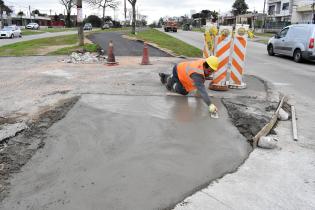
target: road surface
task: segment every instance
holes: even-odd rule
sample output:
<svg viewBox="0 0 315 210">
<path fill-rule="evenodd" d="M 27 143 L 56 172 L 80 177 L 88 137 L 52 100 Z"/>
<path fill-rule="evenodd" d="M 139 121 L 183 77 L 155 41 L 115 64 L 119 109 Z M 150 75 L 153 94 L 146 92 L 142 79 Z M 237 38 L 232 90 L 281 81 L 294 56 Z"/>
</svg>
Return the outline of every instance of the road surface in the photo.
<svg viewBox="0 0 315 210">
<path fill-rule="evenodd" d="M 299 142 L 293 142 L 292 131 L 290 122 L 283 122 L 278 127 L 278 131 L 280 138 L 280 146 L 283 150 L 279 152 L 264 153 L 260 151 L 255 151 L 239 173 L 228 177 L 214 187 L 207 189 L 198 195 L 186 200 L 192 204 L 185 207 L 178 207 L 177 210 L 200 209 L 208 209 L 205 207 L 220 208 L 253 209 L 284 208 L 285 209 L 294 209 L 294 206 L 298 208 L 315 209 L 315 180 L 313 176 L 315 173 L 315 166 L 314 162 L 315 152 L 314 130 L 315 128 L 315 114 L 314 110 L 315 104 L 315 93 L 314 89 L 315 79 L 315 62 L 297 63 L 293 62 L 291 58 L 275 56 L 273 57 L 268 56 L 266 49 L 266 45 L 259 43 L 249 42 L 247 50 L 245 73 L 257 76 L 272 83 L 276 90 L 280 91 L 289 97 L 290 103 L 296 106 L 298 121 Z M 177 33 L 166 33 L 202 49 L 203 45 L 202 33 L 185 31 L 180 31 Z M 235 182 L 239 184 L 231 188 L 230 183 Z M 255 165 L 262 165 L 259 169 Z"/>
<path fill-rule="evenodd" d="M 120 32 L 101 32 L 99 33 L 91 34 L 88 38 L 95 43 L 101 46 L 102 48 L 105 52 L 105 54 L 107 54 L 108 46 L 110 41 L 113 41 L 114 47 L 114 54 L 117 56 L 142 56 L 143 54 L 143 43 L 141 42 L 136 41 L 123 38 L 121 37 L 126 33 Z M 162 57 L 170 57 L 170 55 L 156 48 L 149 46 L 148 45 L 149 52 L 149 56 Z"/>
<path fill-rule="evenodd" d="M 48 32 L 46 33 L 34 35 L 22 36 L 22 38 L 6 39 L 0 39 L 0 46 L 2 46 L 16 43 L 20 42 L 33 40 L 42 38 L 46 38 L 59 36 L 66 35 L 76 34 L 78 32 L 76 31 L 67 31 L 63 32 L 59 32 L 53 33 Z"/>
</svg>

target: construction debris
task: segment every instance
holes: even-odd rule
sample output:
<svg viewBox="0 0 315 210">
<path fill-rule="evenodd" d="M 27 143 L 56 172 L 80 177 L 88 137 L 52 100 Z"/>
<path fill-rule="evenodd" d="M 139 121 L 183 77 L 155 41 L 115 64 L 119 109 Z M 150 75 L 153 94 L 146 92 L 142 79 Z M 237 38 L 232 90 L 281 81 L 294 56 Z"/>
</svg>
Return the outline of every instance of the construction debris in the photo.
<svg viewBox="0 0 315 210">
<path fill-rule="evenodd" d="M 100 56 L 96 54 L 92 54 L 89 52 L 81 53 L 73 52 L 70 56 L 70 58 L 62 61 L 63 62 L 68 63 L 81 64 L 85 64 L 100 63 L 102 59 L 103 60 Z"/>
<path fill-rule="evenodd" d="M 271 136 L 264 136 L 260 138 L 258 142 L 258 146 L 265 149 L 273 149 L 277 147 L 278 138 L 275 136 L 269 135 Z"/>
<path fill-rule="evenodd" d="M 279 120 L 283 121 L 287 121 L 289 118 L 289 114 L 285 111 L 283 111 L 285 110 L 281 108 L 279 111 L 278 118 Z"/>
<path fill-rule="evenodd" d="M 23 122 L 21 123 L 9 124 L 1 125 L 0 128 L 0 142 L 5 139 L 13 137 L 18 133 L 28 128 L 26 124 Z"/>
<path fill-rule="evenodd" d="M 291 108 L 292 116 L 292 125 L 293 133 L 293 137 L 295 141 L 298 141 L 297 125 L 296 120 L 296 115 L 295 108 L 292 104 Z"/>
</svg>

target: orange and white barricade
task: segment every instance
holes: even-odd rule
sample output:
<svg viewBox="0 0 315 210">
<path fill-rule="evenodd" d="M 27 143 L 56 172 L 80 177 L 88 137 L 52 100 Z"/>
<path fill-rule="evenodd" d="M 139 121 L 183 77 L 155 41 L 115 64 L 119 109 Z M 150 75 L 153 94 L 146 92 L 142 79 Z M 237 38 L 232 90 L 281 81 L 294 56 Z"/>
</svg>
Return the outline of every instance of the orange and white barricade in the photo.
<svg viewBox="0 0 315 210">
<path fill-rule="evenodd" d="M 210 84 L 209 89 L 214 90 L 228 90 L 227 79 L 227 73 L 228 71 L 230 58 L 232 41 L 232 29 L 234 29 L 230 26 L 221 26 L 219 29 L 219 34 L 217 38 L 216 39 L 215 56 L 217 56 L 219 60 L 219 65 L 218 70 L 214 73 L 212 82 Z"/>
<path fill-rule="evenodd" d="M 243 25 L 240 24 L 236 25 L 236 30 L 234 39 L 233 44 L 233 51 L 231 59 L 230 74 L 229 88 L 234 88 L 241 89 L 246 88 L 246 84 L 243 79 L 245 63 L 246 54 L 246 50 L 248 41 L 248 34 L 249 26 L 247 25 Z"/>
</svg>

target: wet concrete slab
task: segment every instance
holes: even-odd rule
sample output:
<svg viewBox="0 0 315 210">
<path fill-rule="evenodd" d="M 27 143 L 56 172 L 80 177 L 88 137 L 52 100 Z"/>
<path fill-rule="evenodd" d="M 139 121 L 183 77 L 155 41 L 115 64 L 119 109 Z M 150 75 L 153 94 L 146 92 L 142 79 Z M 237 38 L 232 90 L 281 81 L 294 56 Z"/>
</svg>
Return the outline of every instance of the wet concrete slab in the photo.
<svg viewBox="0 0 315 210">
<path fill-rule="evenodd" d="M 10 196 L 3 201 L 2 209 L 132 209 L 138 210 L 145 209 L 162 209 L 172 207 L 189 195 L 205 186 L 211 181 L 235 170 L 247 157 L 251 149 L 245 139 L 232 124 L 224 107 L 219 100 L 214 99 L 220 111 L 220 120 L 210 119 L 204 104 L 201 99 L 185 97 L 167 96 L 113 96 L 97 94 L 83 95 L 78 103 L 69 111 L 66 117 L 52 126 L 48 131 L 45 147 L 37 152 L 23 169 L 23 173 L 16 174 L 11 181 L 12 186 Z"/>
</svg>

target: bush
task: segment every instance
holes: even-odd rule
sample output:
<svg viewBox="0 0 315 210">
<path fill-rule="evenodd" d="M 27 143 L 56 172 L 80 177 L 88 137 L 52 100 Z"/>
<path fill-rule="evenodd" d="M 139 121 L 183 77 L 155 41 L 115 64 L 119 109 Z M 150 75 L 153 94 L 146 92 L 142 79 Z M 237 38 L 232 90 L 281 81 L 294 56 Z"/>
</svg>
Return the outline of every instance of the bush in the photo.
<svg viewBox="0 0 315 210">
<path fill-rule="evenodd" d="M 91 16 L 88 16 L 84 22 L 87 23 L 91 23 L 93 27 L 101 27 L 102 25 L 102 21 L 98 16 L 94 15 L 89 15 Z"/>
</svg>

